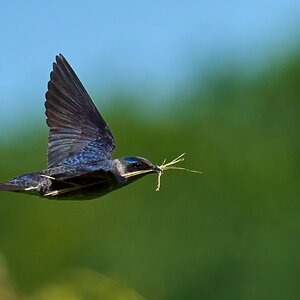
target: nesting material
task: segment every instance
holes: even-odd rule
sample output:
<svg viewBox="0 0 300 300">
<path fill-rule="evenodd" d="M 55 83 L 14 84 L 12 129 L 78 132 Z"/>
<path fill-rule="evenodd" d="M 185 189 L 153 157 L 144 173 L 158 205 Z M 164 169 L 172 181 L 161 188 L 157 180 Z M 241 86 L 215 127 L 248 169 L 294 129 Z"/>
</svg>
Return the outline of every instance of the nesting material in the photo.
<svg viewBox="0 0 300 300">
<path fill-rule="evenodd" d="M 185 153 L 182 154 L 170 162 L 166 163 L 166 158 L 161 165 L 157 167 L 161 170 L 158 173 L 158 182 L 157 186 L 156 191 L 159 191 L 160 190 L 161 182 L 161 177 L 164 171 L 171 170 L 180 170 L 195 173 L 201 174 L 202 172 L 185 168 L 183 167 L 173 166 L 178 163 L 184 161 L 184 157 Z M 154 172 L 151 170 L 141 170 L 133 172 L 123 174 L 124 177 L 127 178 L 152 172 Z"/>
<path fill-rule="evenodd" d="M 170 162 L 166 163 L 166 158 L 163 162 L 159 167 L 161 171 L 158 174 L 158 182 L 157 186 L 156 191 L 159 191 L 160 190 L 161 182 L 161 177 L 164 171 L 171 170 L 180 170 L 195 173 L 201 174 L 202 172 L 185 168 L 183 167 L 173 166 L 176 164 L 185 160 L 184 155 L 186 154 L 184 153 L 182 154 Z"/>
</svg>

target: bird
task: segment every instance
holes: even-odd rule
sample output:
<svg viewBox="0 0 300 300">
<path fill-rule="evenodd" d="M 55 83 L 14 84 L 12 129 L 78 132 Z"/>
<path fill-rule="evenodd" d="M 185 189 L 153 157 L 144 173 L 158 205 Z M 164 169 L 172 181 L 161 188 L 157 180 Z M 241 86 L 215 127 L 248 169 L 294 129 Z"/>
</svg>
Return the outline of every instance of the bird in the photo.
<svg viewBox="0 0 300 300">
<path fill-rule="evenodd" d="M 54 200 L 88 200 L 98 198 L 127 185 L 151 173 L 161 173 L 162 169 L 145 158 L 137 156 L 128 156 L 114 159 L 113 154 L 116 147 L 114 136 L 71 66 L 62 54 L 56 56 L 45 97 L 45 106 L 46 122 L 49 128 L 47 162 L 47 168 L 43 170 L 18 176 L 6 182 L 0 184 L 0 191 L 20 192 Z"/>
</svg>

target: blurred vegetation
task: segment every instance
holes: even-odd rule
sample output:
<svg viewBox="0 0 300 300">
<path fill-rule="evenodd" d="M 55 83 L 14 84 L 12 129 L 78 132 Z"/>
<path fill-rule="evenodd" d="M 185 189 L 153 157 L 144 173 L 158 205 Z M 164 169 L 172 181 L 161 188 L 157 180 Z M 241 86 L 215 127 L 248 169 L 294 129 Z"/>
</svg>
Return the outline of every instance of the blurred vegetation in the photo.
<svg viewBox="0 0 300 300">
<path fill-rule="evenodd" d="M 187 152 L 185 166 L 204 171 L 202 175 L 171 171 L 162 176 L 162 187 L 159 193 L 155 192 L 156 176 L 149 176 L 125 188 L 93 201 L 79 202 L 66 202 L 50 201 L 19 194 L 0 193 L 0 252 L 2 256 L 0 267 L 0 299 L 169 299 L 300 299 L 300 238 L 300 189 L 299 182 L 300 144 L 299 140 L 300 118 L 300 56 L 296 55 L 278 63 L 273 63 L 263 72 L 250 76 L 233 71 L 213 74 L 200 84 L 195 77 L 189 85 L 182 87 L 161 118 L 143 120 L 142 112 L 133 105 L 113 106 L 110 114 L 102 112 L 115 135 L 118 145 L 117 155 L 135 154 L 149 158 L 153 163 L 160 163 L 165 157 L 172 159 L 183 152 Z M 25 129 L 18 142 L 2 145 L 0 152 L 1 181 L 6 180 L 16 175 L 44 168 L 46 163 L 46 128 Z"/>
</svg>

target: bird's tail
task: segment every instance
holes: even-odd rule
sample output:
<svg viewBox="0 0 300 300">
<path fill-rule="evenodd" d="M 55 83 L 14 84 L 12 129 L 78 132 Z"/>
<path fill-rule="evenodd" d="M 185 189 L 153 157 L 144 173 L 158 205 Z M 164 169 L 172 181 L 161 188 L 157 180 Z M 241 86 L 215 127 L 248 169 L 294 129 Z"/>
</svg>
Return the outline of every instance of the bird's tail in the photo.
<svg viewBox="0 0 300 300">
<path fill-rule="evenodd" d="M 11 191 L 13 192 L 24 191 L 24 188 L 23 188 L 19 186 L 8 183 L 0 183 L 0 191 Z"/>
</svg>

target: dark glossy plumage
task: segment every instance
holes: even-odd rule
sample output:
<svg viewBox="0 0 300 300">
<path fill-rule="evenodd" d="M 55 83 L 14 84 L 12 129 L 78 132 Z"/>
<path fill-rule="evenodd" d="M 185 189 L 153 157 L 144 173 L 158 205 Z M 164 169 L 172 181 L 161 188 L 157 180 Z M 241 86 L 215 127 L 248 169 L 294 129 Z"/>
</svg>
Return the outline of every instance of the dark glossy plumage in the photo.
<svg viewBox="0 0 300 300">
<path fill-rule="evenodd" d="M 80 81 L 64 57 L 60 54 L 56 58 L 50 77 L 45 105 L 46 109 L 47 123 L 49 127 L 48 152 L 48 167 L 43 171 L 22 175 L 0 185 L 0 191 L 22 192 L 55 199 L 83 200 L 96 198 L 128 184 L 140 178 L 146 174 L 131 177 L 127 179 L 122 176 L 126 173 L 141 170 L 148 170 L 152 173 L 160 171 L 158 167 L 141 157 L 127 157 L 119 159 L 111 159 L 115 148 L 115 140 L 109 128 L 97 109 Z"/>
<path fill-rule="evenodd" d="M 48 90 L 46 94 L 46 100 L 45 104 L 47 120 L 46 121 L 50 129 L 48 144 L 48 167 L 50 168 L 57 165 L 64 160 L 82 151 L 92 160 L 105 159 L 111 159 L 115 146 L 115 142 L 111 132 L 75 73 L 62 55 L 56 56 L 56 63 L 53 64 L 53 70 L 50 75 L 50 80 L 48 84 Z"/>
</svg>

